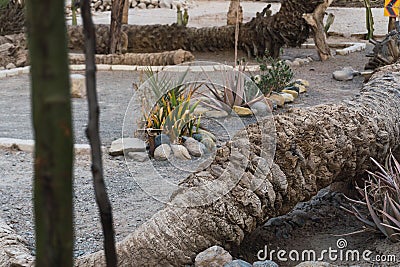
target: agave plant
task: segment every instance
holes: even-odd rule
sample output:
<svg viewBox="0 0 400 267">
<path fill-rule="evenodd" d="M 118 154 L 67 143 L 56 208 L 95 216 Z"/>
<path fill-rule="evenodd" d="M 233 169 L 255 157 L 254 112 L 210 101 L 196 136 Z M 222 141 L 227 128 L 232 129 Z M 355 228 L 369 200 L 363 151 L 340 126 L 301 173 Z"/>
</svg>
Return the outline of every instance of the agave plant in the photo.
<svg viewBox="0 0 400 267">
<path fill-rule="evenodd" d="M 350 212 L 358 219 L 364 223 L 369 228 L 379 231 L 392 241 L 400 241 L 400 165 L 393 155 L 390 154 L 384 167 L 376 161 L 372 159 L 380 171 L 373 173 L 368 171 L 370 179 L 366 180 L 363 188 L 357 187 L 362 199 L 358 200 L 349 199 L 352 203 Z M 355 204 L 365 206 L 367 209 L 358 209 Z"/>
<path fill-rule="evenodd" d="M 208 89 L 212 97 L 206 94 L 200 93 L 204 96 L 206 96 L 208 101 L 203 101 L 202 104 L 217 110 L 223 110 L 229 113 L 231 112 L 234 106 L 250 106 L 254 103 L 262 100 L 264 96 L 259 90 L 257 86 L 250 80 L 246 80 L 246 76 L 239 72 L 235 72 L 230 70 L 221 70 L 221 75 L 223 79 L 223 85 L 218 85 L 211 82 L 207 82 L 204 84 Z M 212 81 L 209 76 L 207 80 Z M 203 73 L 208 76 L 206 72 Z"/>
</svg>

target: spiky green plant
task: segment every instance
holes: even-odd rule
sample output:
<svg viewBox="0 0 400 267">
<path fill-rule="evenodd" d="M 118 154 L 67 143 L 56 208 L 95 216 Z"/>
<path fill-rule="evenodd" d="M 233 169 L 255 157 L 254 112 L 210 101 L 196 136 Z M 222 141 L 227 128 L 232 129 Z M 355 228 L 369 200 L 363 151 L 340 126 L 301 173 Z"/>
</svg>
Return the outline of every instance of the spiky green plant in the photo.
<svg viewBox="0 0 400 267">
<path fill-rule="evenodd" d="M 280 59 L 276 59 L 270 56 L 268 50 L 263 57 L 257 59 L 260 65 L 260 72 L 259 79 L 253 79 L 256 83 L 261 91 L 264 95 L 268 96 L 272 91 L 279 92 L 289 85 L 290 85 L 294 75 L 289 65 Z"/>
<path fill-rule="evenodd" d="M 216 85 L 204 71 L 204 74 L 208 77 L 207 79 L 211 82 L 206 82 L 205 85 L 208 89 L 212 97 L 208 95 L 203 93 L 202 95 L 207 97 L 210 103 L 204 102 L 203 100 L 202 104 L 217 110 L 223 110 L 231 113 L 233 106 L 243 106 L 247 107 L 252 105 L 254 103 L 262 100 L 263 96 L 256 85 L 250 81 L 245 79 L 245 75 L 240 72 L 229 70 L 224 69 L 220 71 L 223 79 L 223 85 Z"/>
<path fill-rule="evenodd" d="M 350 212 L 358 219 L 364 223 L 368 228 L 379 231 L 392 241 L 400 241 L 400 165 L 394 156 L 390 154 L 384 167 L 372 158 L 372 160 L 380 170 L 374 173 L 368 171 L 369 175 L 369 179 L 365 181 L 364 186 L 357 188 L 361 196 L 361 200 L 357 200 L 349 199 L 352 203 Z M 355 204 L 364 206 L 366 209 L 357 208 Z"/>
<path fill-rule="evenodd" d="M 147 75 L 149 77 L 148 82 L 152 91 L 158 100 L 155 105 L 151 108 L 150 112 L 145 112 L 150 109 L 145 108 L 144 115 L 146 123 L 145 125 L 146 129 L 156 130 L 158 134 L 162 132 L 165 134 L 169 135 L 172 142 L 178 142 L 180 136 L 192 136 L 196 127 L 196 120 L 197 122 L 201 119 L 193 114 L 199 102 L 192 101 L 192 97 L 193 95 L 201 85 L 201 83 L 194 83 L 192 84 L 184 83 L 187 71 L 182 74 L 176 82 L 168 75 L 160 76 L 148 70 Z"/>
</svg>

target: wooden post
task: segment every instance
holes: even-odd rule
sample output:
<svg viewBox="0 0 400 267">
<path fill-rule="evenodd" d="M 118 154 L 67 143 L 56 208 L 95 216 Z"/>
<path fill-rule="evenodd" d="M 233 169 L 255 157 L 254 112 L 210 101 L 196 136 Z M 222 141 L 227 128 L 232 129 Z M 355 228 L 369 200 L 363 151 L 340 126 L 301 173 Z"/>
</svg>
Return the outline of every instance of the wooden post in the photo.
<svg viewBox="0 0 400 267">
<path fill-rule="evenodd" d="M 396 18 L 394 17 L 389 17 L 388 28 L 388 33 L 392 31 L 393 29 L 394 31 L 396 27 L 395 26 Z"/>
<path fill-rule="evenodd" d="M 120 23 L 124 24 L 128 24 L 129 10 L 129 0 L 125 0 L 124 2 L 123 13 L 122 22 Z"/>
</svg>

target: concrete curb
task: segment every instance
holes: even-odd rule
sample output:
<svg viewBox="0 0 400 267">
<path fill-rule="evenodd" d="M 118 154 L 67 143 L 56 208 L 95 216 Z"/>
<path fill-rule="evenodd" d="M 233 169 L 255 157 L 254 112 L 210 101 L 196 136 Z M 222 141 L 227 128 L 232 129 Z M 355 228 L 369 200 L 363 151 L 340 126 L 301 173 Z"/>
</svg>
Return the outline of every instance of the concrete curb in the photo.
<svg viewBox="0 0 400 267">
<path fill-rule="evenodd" d="M 149 66 L 127 65 L 116 65 L 98 64 L 96 66 L 98 71 L 145 71 L 150 70 L 154 72 L 167 71 L 171 71 L 182 72 L 186 71 L 187 67 L 183 66 L 170 65 L 166 66 Z M 0 70 L 0 79 L 16 76 L 22 74 L 30 74 L 30 65 L 25 67 L 17 68 L 6 70 Z M 207 66 L 192 66 L 192 71 L 196 71 L 200 72 L 204 70 L 205 71 L 216 71 L 222 69 L 217 65 L 211 65 Z M 86 66 L 82 64 L 80 65 L 70 65 L 70 71 L 85 71 Z M 259 65 L 249 65 L 245 67 L 245 71 L 259 71 Z M 239 70 L 237 68 L 232 68 L 233 69 Z"/>
<path fill-rule="evenodd" d="M 14 149 L 26 152 L 31 153 L 34 151 L 34 140 L 26 139 L 4 138 L 0 138 L 0 149 Z M 74 150 L 75 154 L 86 154 L 90 153 L 91 149 L 89 144 L 74 144 Z M 106 149 L 103 145 L 101 150 L 105 151 Z"/>
<path fill-rule="evenodd" d="M 345 46 L 345 48 L 341 49 L 336 49 L 336 54 L 345 56 L 351 53 L 358 52 L 366 49 L 366 43 L 356 42 L 345 42 L 341 43 L 328 43 L 329 46 L 333 48 L 340 46 Z M 302 44 L 301 48 L 315 48 L 315 44 Z"/>
<path fill-rule="evenodd" d="M 101 64 L 97 64 L 96 67 L 98 71 L 143 71 L 150 70 L 154 72 L 166 71 L 171 70 L 179 72 L 183 72 L 186 71 L 187 67 L 181 66 L 172 65 L 162 66 L 150 66 L 128 65 L 117 65 Z M 366 44 L 358 42 L 345 42 L 341 43 L 328 44 L 334 47 L 343 46 L 347 46 L 342 49 L 336 49 L 336 54 L 341 55 L 348 55 L 348 54 L 364 50 L 366 49 Z M 17 68 L 6 70 L 0 70 L 0 79 L 16 76 L 22 74 L 30 74 L 30 65 L 25 67 Z M 192 67 L 192 71 L 215 71 L 220 70 L 219 65 L 210 65 L 208 66 L 198 66 Z M 85 71 L 85 64 L 80 64 L 78 65 L 70 65 L 70 71 Z M 245 67 L 244 71 L 259 71 L 259 65 L 249 65 Z M 315 44 L 302 44 L 301 48 L 315 48 Z"/>
</svg>

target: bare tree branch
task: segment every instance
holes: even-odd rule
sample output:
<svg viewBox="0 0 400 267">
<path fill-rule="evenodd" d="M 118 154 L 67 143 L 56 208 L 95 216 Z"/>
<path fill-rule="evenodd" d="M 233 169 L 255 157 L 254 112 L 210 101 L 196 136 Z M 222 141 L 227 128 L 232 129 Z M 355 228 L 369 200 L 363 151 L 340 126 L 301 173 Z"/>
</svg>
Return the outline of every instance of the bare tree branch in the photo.
<svg viewBox="0 0 400 267">
<path fill-rule="evenodd" d="M 115 245 L 113 223 L 112 210 L 105 186 L 103 176 L 103 172 L 101 150 L 101 143 L 99 133 L 99 109 L 96 88 L 96 76 L 95 53 L 96 42 L 94 25 L 92 20 L 89 1 L 81 1 L 82 18 L 84 27 L 86 62 L 86 82 L 89 112 L 89 121 L 86 133 L 90 143 L 91 147 L 93 180 L 96 199 L 97 204 L 99 208 L 104 237 L 104 245 L 107 267 L 113 267 L 117 266 L 117 259 Z"/>
</svg>

